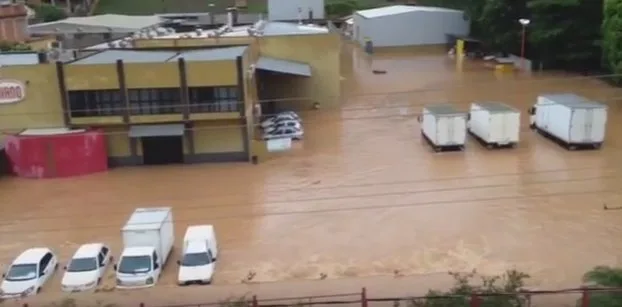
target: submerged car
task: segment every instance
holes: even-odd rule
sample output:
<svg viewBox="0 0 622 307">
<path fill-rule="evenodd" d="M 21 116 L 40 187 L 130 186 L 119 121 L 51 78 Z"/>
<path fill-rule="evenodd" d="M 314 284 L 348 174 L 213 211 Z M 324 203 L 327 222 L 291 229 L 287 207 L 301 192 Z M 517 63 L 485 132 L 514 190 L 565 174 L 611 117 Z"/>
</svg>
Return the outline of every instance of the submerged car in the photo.
<svg viewBox="0 0 622 307">
<path fill-rule="evenodd" d="M 110 249 L 102 243 L 91 243 L 80 246 L 73 256 L 68 265 L 64 267 L 65 272 L 61 282 L 62 290 L 68 292 L 76 292 L 89 290 L 95 288 L 100 282 L 108 266 L 112 259 L 110 255 Z"/>
<path fill-rule="evenodd" d="M 0 296 L 3 298 L 16 298 L 35 295 L 40 292 L 45 283 L 50 280 L 53 274 L 58 269 L 58 261 L 56 255 L 48 248 L 41 247 L 29 249 L 21 253 L 13 262 L 10 266 L 7 272 L 2 275 L 3 280 L 0 286 Z"/>
<path fill-rule="evenodd" d="M 289 138 L 295 140 L 302 140 L 304 133 L 303 127 L 281 127 L 269 132 L 265 132 L 263 136 L 263 140 L 268 140 L 284 138 Z"/>
<path fill-rule="evenodd" d="M 296 113 L 289 111 L 285 112 L 280 113 L 261 122 L 260 126 L 265 129 L 276 124 L 281 121 L 286 121 L 284 120 L 292 121 L 303 122 L 302 121 L 299 116 Z"/>
</svg>

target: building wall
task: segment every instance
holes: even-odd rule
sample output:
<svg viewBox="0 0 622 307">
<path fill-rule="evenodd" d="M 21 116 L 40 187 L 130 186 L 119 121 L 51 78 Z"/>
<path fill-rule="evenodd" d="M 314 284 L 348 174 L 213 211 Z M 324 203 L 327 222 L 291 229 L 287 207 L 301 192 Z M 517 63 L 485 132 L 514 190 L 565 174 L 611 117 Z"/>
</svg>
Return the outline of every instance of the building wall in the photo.
<svg viewBox="0 0 622 307">
<path fill-rule="evenodd" d="M 289 94 L 299 99 L 298 109 L 310 109 L 315 102 L 319 102 L 322 108 L 337 108 L 340 104 L 340 52 L 341 42 L 338 34 L 332 33 L 319 35 L 299 35 L 264 37 L 258 41 L 260 55 L 310 64 L 312 71 L 312 78 L 298 79 L 294 87 L 296 92 Z"/>
<path fill-rule="evenodd" d="M 375 47 L 407 46 L 418 45 L 437 45 L 446 44 L 447 40 L 447 34 L 451 34 L 464 36 L 469 34 L 470 22 L 464 18 L 464 13 L 460 12 L 448 12 L 441 11 L 437 12 L 413 12 L 379 17 L 375 18 L 363 19 L 360 26 L 355 19 L 355 25 L 360 27 L 365 35 L 370 37 Z"/>
<path fill-rule="evenodd" d="M 313 11 L 313 19 L 325 19 L 325 13 L 324 0 L 268 0 L 268 19 L 272 21 L 286 21 L 297 20 L 301 17 L 304 21 L 309 18 L 309 12 Z M 298 12 L 302 10 L 302 15 Z"/>
<path fill-rule="evenodd" d="M 0 131 L 5 132 L 15 132 L 27 128 L 39 128 L 60 127 L 64 127 L 63 112 L 60 91 L 58 90 L 57 73 L 55 65 L 45 64 L 37 65 L 19 65 L 2 67 L 1 74 L 1 79 L 11 79 L 19 81 L 25 84 L 25 96 L 22 101 L 10 104 L 0 104 Z"/>
</svg>

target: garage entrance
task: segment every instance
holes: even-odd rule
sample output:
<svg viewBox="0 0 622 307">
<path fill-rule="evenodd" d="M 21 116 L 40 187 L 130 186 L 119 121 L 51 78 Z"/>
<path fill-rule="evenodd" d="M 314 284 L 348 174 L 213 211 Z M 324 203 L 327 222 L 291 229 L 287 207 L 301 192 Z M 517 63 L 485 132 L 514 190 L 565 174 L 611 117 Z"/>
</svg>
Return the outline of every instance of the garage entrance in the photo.
<svg viewBox="0 0 622 307">
<path fill-rule="evenodd" d="M 183 136 L 157 136 L 155 137 L 142 137 L 141 140 L 143 156 L 143 164 L 148 165 L 158 165 L 183 163 Z"/>
<path fill-rule="evenodd" d="M 262 104 L 262 114 L 274 114 L 280 111 L 297 109 L 289 106 L 293 105 L 300 106 L 300 101 L 287 100 L 287 98 L 296 97 L 302 97 L 306 96 L 306 84 L 311 76 L 311 69 L 308 64 L 289 61 L 266 57 L 260 57 L 256 64 L 258 84 L 258 97 Z"/>
<path fill-rule="evenodd" d="M 167 125 L 139 125 L 130 127 L 129 136 L 132 138 L 136 138 L 140 139 L 142 154 L 142 162 L 146 165 L 157 165 L 183 163 L 184 161 L 183 139 L 184 131 L 184 124 L 169 124 Z"/>
</svg>

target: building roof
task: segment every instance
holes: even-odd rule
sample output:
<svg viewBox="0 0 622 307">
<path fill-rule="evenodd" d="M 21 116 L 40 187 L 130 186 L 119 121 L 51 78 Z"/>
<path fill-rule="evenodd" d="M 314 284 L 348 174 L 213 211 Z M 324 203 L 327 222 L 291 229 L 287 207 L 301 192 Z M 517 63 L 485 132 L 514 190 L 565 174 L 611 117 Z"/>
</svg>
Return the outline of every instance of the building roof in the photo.
<svg viewBox="0 0 622 307">
<path fill-rule="evenodd" d="M 481 108 L 488 111 L 493 112 L 518 112 L 516 109 L 509 106 L 503 103 L 499 102 L 477 102 L 476 104 Z"/>
<path fill-rule="evenodd" d="M 180 52 L 172 51 L 159 51 L 137 50 L 127 49 L 129 50 L 115 49 L 106 50 L 81 58 L 69 64 L 76 65 L 108 64 L 115 63 L 118 59 L 126 63 L 163 63 L 176 61 L 180 58 L 184 58 L 187 61 L 208 61 L 233 60 L 244 53 L 247 47 L 245 46 L 237 47 L 215 48 L 209 49 L 193 50 Z"/>
<path fill-rule="evenodd" d="M 162 23 L 163 19 L 157 16 L 136 16 L 112 14 L 97 15 L 84 17 L 72 17 L 57 21 L 44 23 L 35 24 L 28 27 L 28 31 L 32 34 L 75 33 L 129 33 L 156 26 Z"/>
<path fill-rule="evenodd" d="M 395 5 L 393 6 L 389 6 L 371 9 L 358 11 L 356 13 L 361 16 L 365 18 L 373 18 L 394 15 L 412 12 L 446 12 L 461 13 L 462 11 L 452 9 L 436 7 L 417 6 L 399 5 Z"/>
<path fill-rule="evenodd" d="M 426 110 L 430 113 L 441 115 L 463 114 L 465 113 L 456 109 L 454 105 L 446 103 L 442 103 L 440 104 L 429 105 L 425 106 L 425 110 Z"/>
<path fill-rule="evenodd" d="M 275 58 L 261 56 L 258 60 L 256 64 L 256 68 L 259 69 L 288 74 L 302 76 L 310 77 L 312 73 L 310 65 L 304 63 L 279 59 Z"/>
<path fill-rule="evenodd" d="M 233 27 L 228 31 L 221 33 L 218 37 L 249 37 L 251 32 L 257 33 L 260 32 L 260 35 L 253 35 L 256 36 L 275 36 L 298 35 L 303 35 L 326 34 L 330 32 L 327 27 L 315 25 L 308 25 L 284 22 L 260 21 L 253 25 L 245 26 L 237 26 Z M 196 31 L 172 34 L 155 37 L 154 39 L 167 39 L 190 38 L 206 38 L 213 37 L 217 30 L 204 30 L 202 31 Z"/>
</svg>

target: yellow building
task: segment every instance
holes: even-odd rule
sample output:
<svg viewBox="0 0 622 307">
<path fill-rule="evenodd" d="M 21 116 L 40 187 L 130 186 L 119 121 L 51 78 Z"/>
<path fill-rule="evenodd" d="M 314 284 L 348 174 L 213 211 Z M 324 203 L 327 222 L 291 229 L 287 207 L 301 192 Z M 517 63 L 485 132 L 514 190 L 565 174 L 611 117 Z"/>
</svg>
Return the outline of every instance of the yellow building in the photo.
<svg viewBox="0 0 622 307">
<path fill-rule="evenodd" d="M 252 161 L 255 156 L 260 160 L 265 153 L 265 144 L 254 136 L 259 113 L 268 114 L 284 110 L 305 111 L 319 103 L 323 108 L 338 107 L 340 91 L 339 60 L 340 41 L 338 35 L 319 29 L 305 29 L 302 25 L 279 23 L 265 23 L 258 35 L 254 27 L 228 32 L 217 37 L 201 31 L 191 33 L 135 40 L 133 49 L 112 49 L 100 50 L 68 63 L 6 66 L 0 69 L 0 79 L 23 84 L 23 98 L 16 102 L 0 103 L 0 131 L 16 131 L 27 128 L 57 127 L 102 128 L 107 134 L 110 165 L 126 165 L 239 161 Z"/>
</svg>

